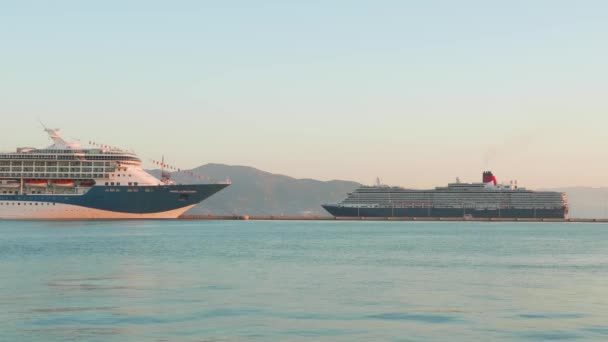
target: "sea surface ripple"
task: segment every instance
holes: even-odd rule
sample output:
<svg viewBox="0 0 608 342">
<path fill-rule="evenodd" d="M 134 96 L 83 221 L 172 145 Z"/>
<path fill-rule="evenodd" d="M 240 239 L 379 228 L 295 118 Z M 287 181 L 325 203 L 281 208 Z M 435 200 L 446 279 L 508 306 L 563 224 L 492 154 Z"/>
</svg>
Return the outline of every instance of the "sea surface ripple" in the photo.
<svg viewBox="0 0 608 342">
<path fill-rule="evenodd" d="M 608 224 L 547 223 L 260 221 L 181 221 L 31 222 L 1 221 L 0 228 L 0 341 L 544 341 L 557 340 L 608 341 Z"/>
</svg>

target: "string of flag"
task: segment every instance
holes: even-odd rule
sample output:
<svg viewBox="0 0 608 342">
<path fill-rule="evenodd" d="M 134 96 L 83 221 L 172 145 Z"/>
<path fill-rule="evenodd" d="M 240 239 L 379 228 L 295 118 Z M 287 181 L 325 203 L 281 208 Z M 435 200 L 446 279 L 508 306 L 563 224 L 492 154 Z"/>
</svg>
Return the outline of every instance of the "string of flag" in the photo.
<svg viewBox="0 0 608 342">
<path fill-rule="evenodd" d="M 166 169 L 173 172 L 179 172 L 187 175 L 193 178 L 196 178 L 200 180 L 207 179 L 209 178 L 204 176 L 203 176 L 194 172 L 190 170 L 185 170 L 166 163 L 163 161 L 151 160 L 152 163 L 162 168 L 162 169 Z"/>
<path fill-rule="evenodd" d="M 103 144 L 101 144 L 93 141 L 89 141 L 89 145 L 97 147 L 103 149 L 114 150 L 121 151 L 123 150 L 117 147 Z"/>
<path fill-rule="evenodd" d="M 172 172 L 179 172 L 200 180 L 211 180 L 210 178 L 196 173 L 190 170 L 185 170 L 169 164 L 164 162 L 164 157 L 163 160 L 159 161 L 151 159 L 150 161 L 154 164 L 164 169 L 168 170 Z M 92 146 L 107 150 L 124 151 L 121 148 L 109 145 L 98 143 L 94 141 L 88 141 L 89 145 Z M 221 183 L 231 184 L 230 179 L 227 179 Z M 120 164 L 117 165 L 120 167 Z"/>
</svg>

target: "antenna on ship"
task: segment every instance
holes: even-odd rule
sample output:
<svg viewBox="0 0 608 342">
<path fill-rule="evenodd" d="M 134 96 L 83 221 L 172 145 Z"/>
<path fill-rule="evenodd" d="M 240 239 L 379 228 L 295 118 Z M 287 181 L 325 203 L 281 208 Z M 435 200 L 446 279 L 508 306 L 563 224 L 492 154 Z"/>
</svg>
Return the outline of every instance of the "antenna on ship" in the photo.
<svg viewBox="0 0 608 342">
<path fill-rule="evenodd" d="M 164 159 L 164 155 L 162 156 L 161 165 L 161 182 L 165 184 L 169 184 L 171 180 L 170 181 L 171 176 L 170 172 L 166 172 L 165 169 L 166 163 L 165 165 Z"/>
<path fill-rule="evenodd" d="M 41 120 L 42 119 L 38 118 L 38 121 L 41 125 L 46 132 L 48 129 Z"/>
</svg>

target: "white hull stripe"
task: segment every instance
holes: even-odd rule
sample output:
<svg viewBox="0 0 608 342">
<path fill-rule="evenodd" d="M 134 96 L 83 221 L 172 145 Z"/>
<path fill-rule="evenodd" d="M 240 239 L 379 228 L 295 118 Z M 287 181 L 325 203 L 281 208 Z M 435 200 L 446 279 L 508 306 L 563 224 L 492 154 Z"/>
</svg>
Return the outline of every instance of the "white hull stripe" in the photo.
<svg viewBox="0 0 608 342">
<path fill-rule="evenodd" d="M 177 218 L 185 212 L 196 205 L 191 205 L 177 209 L 163 212 L 141 214 L 117 212 L 90 208 L 80 206 L 55 203 L 37 202 L 38 205 L 23 204 L 19 205 L 5 202 L 0 207 L 0 219 L 38 219 L 43 220 L 47 219 L 51 220 L 58 219 L 155 219 L 168 219 Z"/>
</svg>

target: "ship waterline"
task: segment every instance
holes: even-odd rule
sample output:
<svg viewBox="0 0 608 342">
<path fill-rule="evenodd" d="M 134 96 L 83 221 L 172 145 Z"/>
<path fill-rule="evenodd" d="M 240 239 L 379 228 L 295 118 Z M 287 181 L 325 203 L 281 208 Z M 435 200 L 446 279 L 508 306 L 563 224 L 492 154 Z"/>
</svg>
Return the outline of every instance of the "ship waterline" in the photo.
<svg viewBox="0 0 608 342">
<path fill-rule="evenodd" d="M 512 218 L 566 218 L 568 211 L 568 205 L 565 193 L 545 191 L 534 191 L 518 187 L 515 182 L 508 185 L 498 185 L 495 178 L 490 171 L 484 173 L 482 183 L 451 183 L 444 187 L 440 187 L 430 190 L 415 190 L 379 185 L 368 187 L 361 187 L 350 193 L 346 199 L 340 203 L 334 204 L 324 204 L 323 208 L 335 217 L 429 217 Z"/>
<path fill-rule="evenodd" d="M 552 209 L 495 209 L 491 210 L 483 209 L 451 208 L 409 208 L 387 207 L 349 207 L 325 204 L 322 207 L 332 215 L 338 217 L 426 217 L 455 218 L 460 217 L 483 218 L 566 218 L 566 212 L 564 208 Z"/>
<path fill-rule="evenodd" d="M 127 213 L 96 209 L 89 208 L 81 206 L 64 204 L 59 204 L 48 202 L 39 202 L 39 206 L 33 207 L 27 207 L 25 202 L 24 207 L 18 211 L 0 208 L 0 215 L 3 219 L 10 220 L 84 220 L 111 219 L 168 219 L 178 217 L 196 205 L 187 206 L 178 209 L 152 213 Z"/>
</svg>

